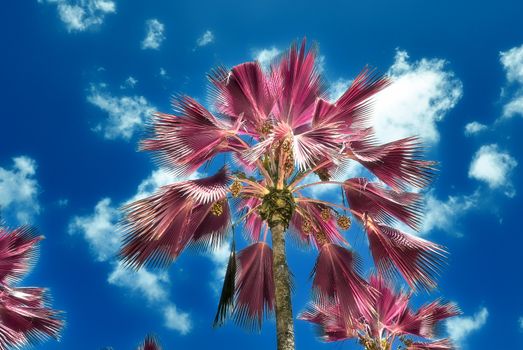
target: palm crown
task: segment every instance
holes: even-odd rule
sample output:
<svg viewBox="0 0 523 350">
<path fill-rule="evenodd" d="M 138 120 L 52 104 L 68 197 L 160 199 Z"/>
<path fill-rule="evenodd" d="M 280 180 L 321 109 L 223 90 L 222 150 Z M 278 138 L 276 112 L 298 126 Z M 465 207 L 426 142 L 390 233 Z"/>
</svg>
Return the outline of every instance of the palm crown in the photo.
<svg viewBox="0 0 523 350">
<path fill-rule="evenodd" d="M 233 244 L 215 323 L 219 326 L 231 312 L 236 321 L 251 327 L 260 327 L 265 313 L 276 311 L 278 349 L 294 349 L 289 273 L 285 253 L 285 238 L 290 237 L 301 244 L 311 246 L 319 251 L 313 274 L 313 294 L 316 302 L 323 306 L 336 301 L 341 313 L 347 317 L 373 314 L 379 292 L 360 276 L 359 262 L 342 233 L 351 227 L 351 217 L 361 223 L 368 236 L 370 249 L 378 271 L 385 276 L 400 274 L 412 288 L 431 288 L 446 252 L 442 247 L 392 227 L 397 221 L 419 230 L 422 213 L 420 194 L 406 190 L 425 187 L 431 180 L 434 163 L 422 159 L 422 148 L 417 138 L 411 137 L 380 145 L 368 124 L 373 96 L 390 84 L 387 78 L 367 68 L 358 75 L 344 94 L 333 102 L 328 102 L 326 89 L 315 63 L 316 49 L 307 50 L 304 42 L 294 46 L 265 72 L 258 62 L 243 63 L 229 70 L 218 68 L 210 74 L 216 113 L 212 113 L 191 97 L 181 96 L 173 100 L 174 114 L 157 113 L 151 121 L 151 136 L 141 142 L 141 150 L 153 151 L 157 160 L 178 175 L 189 175 L 220 155 L 232 160 L 233 166 L 225 166 L 212 176 L 175 183 L 162 187 L 156 194 L 125 206 L 125 233 L 121 257 L 129 266 L 138 267 L 147 264 L 166 266 L 175 260 L 185 248 L 192 245 L 216 246 L 227 238 L 231 227 L 242 226 L 249 245 L 237 253 Z M 324 184 L 338 184 L 343 191 L 339 202 L 330 202 L 311 197 L 305 189 Z M 342 179 L 349 162 L 359 162 L 376 177 L 376 182 L 365 178 Z"/>
</svg>

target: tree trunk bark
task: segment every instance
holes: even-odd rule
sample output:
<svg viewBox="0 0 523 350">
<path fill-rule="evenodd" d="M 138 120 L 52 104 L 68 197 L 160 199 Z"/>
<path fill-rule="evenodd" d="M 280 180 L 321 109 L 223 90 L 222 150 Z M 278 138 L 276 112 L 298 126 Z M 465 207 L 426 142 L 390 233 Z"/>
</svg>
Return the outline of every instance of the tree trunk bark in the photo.
<svg viewBox="0 0 523 350">
<path fill-rule="evenodd" d="M 285 230 L 282 223 L 278 223 L 271 229 L 272 235 L 273 261 L 273 269 L 275 284 L 275 304 L 276 318 L 277 340 L 277 350 L 294 350 L 295 348 L 293 319 L 291 299 L 290 280 L 290 276 L 286 260 L 285 245 Z"/>
</svg>

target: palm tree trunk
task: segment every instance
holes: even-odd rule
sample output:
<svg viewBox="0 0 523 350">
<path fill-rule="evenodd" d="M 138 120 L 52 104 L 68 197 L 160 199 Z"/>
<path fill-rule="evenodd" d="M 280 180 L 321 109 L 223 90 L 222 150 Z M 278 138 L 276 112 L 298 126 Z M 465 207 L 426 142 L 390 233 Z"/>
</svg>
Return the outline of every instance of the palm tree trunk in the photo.
<svg viewBox="0 0 523 350">
<path fill-rule="evenodd" d="M 275 284 L 275 300 L 277 336 L 277 350 L 294 350 L 295 348 L 293 319 L 291 299 L 290 281 L 290 277 L 286 259 L 285 246 L 285 237 L 284 239 L 285 229 L 283 223 L 278 223 L 271 229 L 272 235 L 273 261 L 273 269 Z"/>
</svg>

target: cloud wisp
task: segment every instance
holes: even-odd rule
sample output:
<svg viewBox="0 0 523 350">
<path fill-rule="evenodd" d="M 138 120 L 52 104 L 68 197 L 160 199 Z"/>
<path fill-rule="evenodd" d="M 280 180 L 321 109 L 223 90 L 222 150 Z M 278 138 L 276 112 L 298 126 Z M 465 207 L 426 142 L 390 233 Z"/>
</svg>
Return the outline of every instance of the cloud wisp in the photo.
<svg viewBox="0 0 523 350">
<path fill-rule="evenodd" d="M 477 312 L 471 316 L 463 316 L 451 318 L 446 321 L 446 329 L 449 336 L 457 345 L 463 347 L 465 344 L 466 340 L 472 333 L 476 332 L 482 328 L 486 324 L 488 317 L 489 313 L 487 307 L 483 307 Z"/>
<path fill-rule="evenodd" d="M 116 5 L 114 1 L 108 0 L 39 0 L 40 3 L 45 3 L 57 5 L 58 16 L 65 25 L 67 30 L 70 32 L 82 32 L 100 25 L 104 22 L 105 18 L 108 14 L 112 14 L 116 12 Z"/>
<path fill-rule="evenodd" d="M 12 158 L 12 167 L 0 167 L 0 214 L 8 223 L 19 224 L 27 224 L 31 222 L 34 216 L 40 213 L 41 209 L 38 198 L 40 187 L 35 176 L 36 174 L 37 164 L 35 160 L 27 156 L 20 156 Z"/>
<path fill-rule="evenodd" d="M 169 298 L 170 279 L 166 271 L 153 271 L 143 267 L 138 270 L 131 269 L 123 266 L 116 258 L 121 242 L 121 234 L 116 223 L 120 220 L 120 213 L 118 208 L 125 204 L 152 194 L 157 188 L 178 180 L 167 169 L 159 169 L 152 172 L 150 176 L 140 183 L 135 193 L 130 199 L 119 205 L 113 205 L 110 198 L 105 198 L 99 201 L 91 214 L 72 217 L 69 227 L 69 234 L 81 234 L 87 242 L 96 260 L 109 263 L 113 269 L 107 279 L 108 283 L 127 289 L 133 294 L 143 296 L 151 307 L 159 308 L 164 318 L 164 323 L 167 328 L 177 331 L 182 335 L 190 332 L 192 328 L 192 322 L 189 314 L 180 310 Z"/>
<path fill-rule="evenodd" d="M 164 30 L 165 32 L 165 27 L 163 23 L 156 19 L 150 19 L 146 21 L 146 35 L 141 44 L 141 48 L 145 50 L 145 49 L 149 49 L 158 50 L 165 39 Z"/>
</svg>

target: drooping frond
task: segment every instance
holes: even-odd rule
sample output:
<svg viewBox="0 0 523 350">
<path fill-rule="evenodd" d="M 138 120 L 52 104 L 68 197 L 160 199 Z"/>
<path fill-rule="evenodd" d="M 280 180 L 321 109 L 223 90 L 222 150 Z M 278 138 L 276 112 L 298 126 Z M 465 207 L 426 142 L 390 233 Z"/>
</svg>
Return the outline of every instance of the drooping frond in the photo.
<svg viewBox="0 0 523 350">
<path fill-rule="evenodd" d="M 356 319 L 349 319 L 350 315 L 345 315 L 340 312 L 340 307 L 332 303 L 331 304 L 321 305 L 313 302 L 308 305 L 307 309 L 298 315 L 298 319 L 310 322 L 317 326 L 318 332 L 322 341 L 329 342 L 342 341 L 344 340 L 358 337 L 358 331 L 361 326 Z"/>
<path fill-rule="evenodd" d="M 405 233 L 391 227 L 385 226 L 368 217 L 364 222 L 366 231 L 369 239 L 369 244 L 374 261 L 379 272 L 390 278 L 395 268 L 412 288 L 421 288 L 430 289 L 435 287 L 434 277 L 438 275 L 446 256 L 446 250 L 441 246 L 416 236 Z"/>
<path fill-rule="evenodd" d="M 44 237 L 40 236 L 36 236 L 36 230 L 26 225 L 11 231 L 0 227 L 0 283 L 9 284 L 19 281 L 33 265 L 36 257 L 36 244 Z"/>
<path fill-rule="evenodd" d="M 422 216 L 422 198 L 418 193 L 404 192 L 397 192 L 385 188 L 378 183 L 369 182 L 366 178 L 353 178 L 345 181 L 344 191 L 351 209 L 363 214 L 363 213 L 382 223 L 391 225 L 396 219 L 416 230 L 420 228 Z"/>
<path fill-rule="evenodd" d="M 195 100 L 184 95 L 173 103 L 175 108 L 179 113 L 175 115 L 159 113 L 155 114 L 150 127 L 152 136 L 141 142 L 140 149 L 147 151 L 154 151 L 156 157 L 162 165 L 169 167 L 174 170 L 176 174 L 188 174 L 193 172 L 203 164 L 219 153 L 244 148 L 239 141 L 231 136 L 235 135 L 241 121 L 236 124 L 232 124 L 219 120 Z"/>
<path fill-rule="evenodd" d="M 242 198 L 238 206 L 238 208 L 240 215 L 246 215 L 244 220 L 244 235 L 246 239 L 252 242 L 256 242 L 260 240 L 260 235 L 264 224 L 263 220 L 260 215 L 253 209 L 261 205 L 262 201 L 259 197 L 247 197 L 246 198 Z"/>
<path fill-rule="evenodd" d="M 12 288 L 5 286 L 0 286 L 0 349 L 19 348 L 29 345 L 38 343 L 49 337 L 58 339 L 60 331 L 64 325 L 61 312 L 51 309 L 48 305 L 48 297 L 44 288 Z"/>
<path fill-rule="evenodd" d="M 145 339 L 141 345 L 136 349 L 138 350 L 160 350 L 162 349 L 156 337 L 152 335 L 147 335 Z"/>
<path fill-rule="evenodd" d="M 366 315 L 374 312 L 374 302 L 376 298 L 376 293 L 368 284 L 357 272 L 359 268 L 357 260 L 351 251 L 343 247 L 329 243 L 325 243 L 321 249 L 312 273 L 313 279 L 313 291 L 315 302 L 322 306 L 334 303 L 339 305 L 341 313 L 356 318 L 360 315 Z"/>
<path fill-rule="evenodd" d="M 174 261 L 189 243 L 205 243 L 215 245 L 219 244 L 223 238 L 230 223 L 230 209 L 225 197 L 228 190 L 229 174 L 224 168 L 211 177 L 195 180 L 189 180 L 162 187 L 159 191 L 151 196 L 132 203 L 124 207 L 125 216 L 123 246 L 120 253 L 121 258 L 130 266 L 139 267 L 146 263 L 154 265 L 166 265 Z"/>
<path fill-rule="evenodd" d="M 264 315 L 274 312 L 275 294 L 275 289 L 272 264 L 273 256 L 272 250 L 264 241 L 252 244 L 238 253 L 238 268 L 236 284 L 236 303 L 234 312 L 236 322 L 250 329 L 260 329 Z"/>
<path fill-rule="evenodd" d="M 209 78 L 215 88 L 215 104 L 218 111 L 229 116 L 235 120 L 244 119 L 248 133 L 255 135 L 261 132 L 265 122 L 267 122 L 275 102 L 275 97 L 278 93 L 277 88 L 271 81 L 267 79 L 258 62 L 248 62 L 233 67 L 229 72 L 223 68 L 219 68 L 210 73 Z"/>
<path fill-rule="evenodd" d="M 235 282 L 237 270 L 237 262 L 236 258 L 235 245 L 234 241 L 233 241 L 225 275 L 219 302 L 215 318 L 213 323 L 213 327 L 220 327 L 224 323 L 226 318 L 230 313 L 234 306 L 235 286 Z"/>
<path fill-rule="evenodd" d="M 366 140 L 357 140 L 349 143 L 348 156 L 357 161 L 368 169 L 382 181 L 397 191 L 404 190 L 410 185 L 420 188 L 424 188 L 430 183 L 436 169 L 435 162 L 423 160 L 423 148 L 420 141 L 417 137 L 409 137 L 381 145 L 371 138 Z"/>
<path fill-rule="evenodd" d="M 289 51 L 285 54 L 277 65 L 273 67 L 273 79 L 281 80 L 282 88 L 280 98 L 277 99 L 275 107 L 273 111 L 276 119 L 289 125 L 294 129 L 311 122 L 316 100 L 319 97 L 323 97 L 325 93 L 325 89 L 315 63 L 317 52 L 313 49 L 306 51 L 306 42 L 304 38 L 300 47 L 295 44 L 292 45 Z"/>
<path fill-rule="evenodd" d="M 443 339 L 432 342 L 412 342 L 411 344 L 407 346 L 406 350 L 454 350 L 455 348 L 449 339 Z"/>
</svg>

